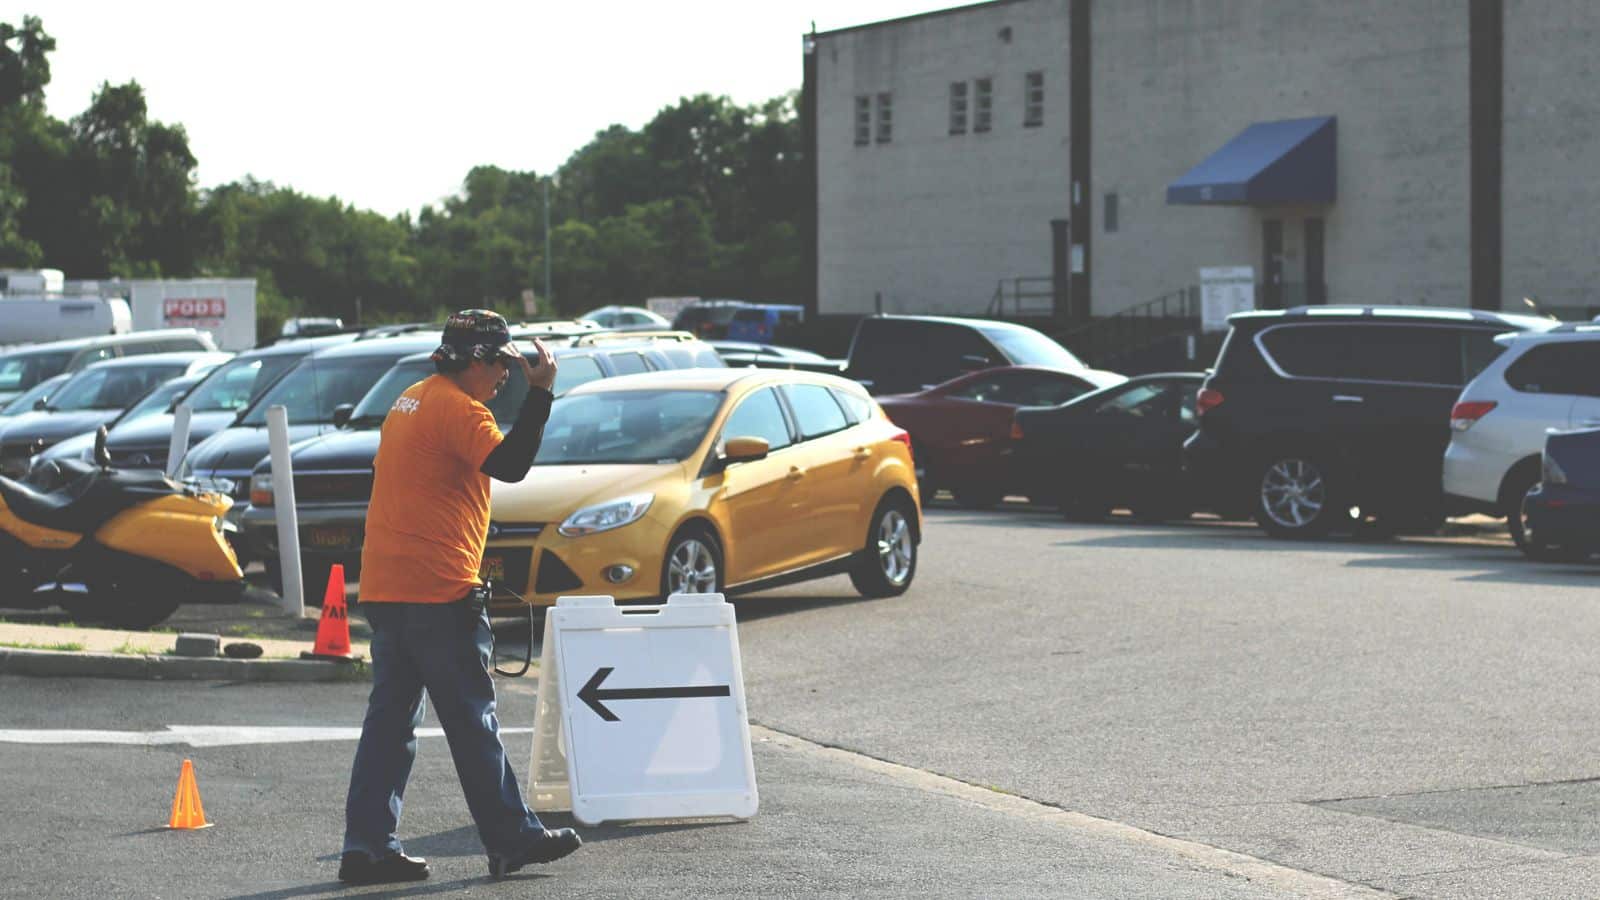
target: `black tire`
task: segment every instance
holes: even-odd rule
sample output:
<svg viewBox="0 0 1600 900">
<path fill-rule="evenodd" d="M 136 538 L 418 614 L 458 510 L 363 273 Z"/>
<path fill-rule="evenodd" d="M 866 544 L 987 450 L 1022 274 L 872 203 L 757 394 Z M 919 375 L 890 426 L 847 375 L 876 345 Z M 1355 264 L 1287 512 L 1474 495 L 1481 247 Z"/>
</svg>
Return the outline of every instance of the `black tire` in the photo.
<svg viewBox="0 0 1600 900">
<path fill-rule="evenodd" d="M 1306 539 L 1324 536 L 1338 524 L 1348 520 L 1348 506 L 1344 503 L 1336 478 L 1325 461 L 1315 455 L 1302 453 L 1282 453 L 1269 456 L 1257 470 L 1258 475 L 1254 482 L 1254 517 L 1260 527 L 1272 536 L 1293 539 Z"/>
<path fill-rule="evenodd" d="M 994 487 L 972 486 L 966 486 L 953 489 L 954 497 L 958 504 L 965 508 L 977 510 L 983 510 L 992 508 L 1000 503 L 1004 498 L 1004 491 Z"/>
<path fill-rule="evenodd" d="M 1523 507 L 1525 498 L 1529 491 L 1541 482 L 1541 472 L 1538 465 L 1519 464 L 1507 477 L 1501 499 L 1501 505 L 1506 517 L 1508 531 L 1516 547 L 1526 553 L 1528 537 Z"/>
<path fill-rule="evenodd" d="M 901 595 L 909 588 L 915 576 L 918 558 L 917 516 L 908 499 L 898 497 L 885 497 L 874 511 L 862 551 L 849 573 L 852 584 L 864 598 L 885 598 Z"/>
<path fill-rule="evenodd" d="M 116 629 L 145 630 L 165 621 L 176 611 L 186 593 L 184 581 L 162 566 L 150 564 L 144 565 L 105 567 L 86 580 L 89 596 L 65 600 L 62 604 L 76 622 L 102 624 Z"/>
<path fill-rule="evenodd" d="M 1057 489 L 1055 503 L 1064 519 L 1068 521 L 1082 523 L 1100 523 L 1110 514 L 1111 504 L 1107 501 L 1086 491 L 1064 486 Z"/>
<path fill-rule="evenodd" d="M 669 542 L 663 558 L 660 590 L 663 599 L 676 592 L 697 593 L 721 593 L 725 577 L 722 549 L 710 530 L 700 525 L 687 525 L 679 530 Z"/>
</svg>

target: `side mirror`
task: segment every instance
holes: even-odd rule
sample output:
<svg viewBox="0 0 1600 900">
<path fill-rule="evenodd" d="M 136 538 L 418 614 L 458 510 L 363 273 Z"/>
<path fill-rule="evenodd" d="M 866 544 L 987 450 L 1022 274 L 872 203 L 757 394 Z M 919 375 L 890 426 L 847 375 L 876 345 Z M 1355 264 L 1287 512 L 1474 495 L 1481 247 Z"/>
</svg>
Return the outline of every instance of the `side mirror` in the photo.
<svg viewBox="0 0 1600 900">
<path fill-rule="evenodd" d="M 107 428 L 103 425 L 96 429 L 94 447 L 94 459 L 96 464 L 104 469 L 109 469 L 111 465 L 111 458 L 107 447 L 108 433 Z"/>
<path fill-rule="evenodd" d="M 740 437 L 727 440 L 724 453 L 725 461 L 729 464 L 754 461 L 765 458 L 768 454 L 770 449 L 769 442 L 763 438 L 751 437 Z"/>
<path fill-rule="evenodd" d="M 351 420 L 355 405 L 346 403 L 336 406 L 332 414 L 332 422 L 335 427 L 343 427 Z"/>
<path fill-rule="evenodd" d="M 46 410 L 49 401 L 45 398 L 40 398 L 35 401 L 32 407 L 33 410 L 37 411 Z"/>
</svg>

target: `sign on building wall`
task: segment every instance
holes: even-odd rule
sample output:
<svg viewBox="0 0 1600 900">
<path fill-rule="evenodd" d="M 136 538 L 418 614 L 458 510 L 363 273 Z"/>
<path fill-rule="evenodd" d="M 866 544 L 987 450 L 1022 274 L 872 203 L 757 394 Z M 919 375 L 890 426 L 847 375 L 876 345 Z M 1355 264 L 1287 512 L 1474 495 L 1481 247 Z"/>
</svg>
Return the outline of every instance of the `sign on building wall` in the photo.
<svg viewBox="0 0 1600 900">
<path fill-rule="evenodd" d="M 197 297 L 195 298 L 169 298 L 164 301 L 163 326 L 169 328 L 190 327 L 212 329 L 221 327 L 226 316 L 226 299 L 222 297 Z"/>
<path fill-rule="evenodd" d="M 1208 332 L 1226 330 L 1228 317 L 1235 313 L 1255 309 L 1255 280 L 1253 267 L 1208 267 L 1199 269 L 1201 292 L 1201 316 L 1202 330 Z"/>
</svg>

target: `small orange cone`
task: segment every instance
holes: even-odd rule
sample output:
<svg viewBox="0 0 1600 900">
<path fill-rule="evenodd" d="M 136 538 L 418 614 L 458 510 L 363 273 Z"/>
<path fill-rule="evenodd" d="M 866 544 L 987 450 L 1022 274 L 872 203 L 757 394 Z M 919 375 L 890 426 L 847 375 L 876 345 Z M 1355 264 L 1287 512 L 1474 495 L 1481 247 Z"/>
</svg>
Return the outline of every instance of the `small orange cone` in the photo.
<svg viewBox="0 0 1600 900">
<path fill-rule="evenodd" d="M 326 589 L 313 650 L 301 654 L 302 658 L 350 661 L 355 658 L 351 652 L 344 572 L 342 564 L 334 564 L 331 568 Z"/>
<path fill-rule="evenodd" d="M 168 825 L 168 829 L 193 830 L 212 827 L 206 820 L 191 760 L 184 759 Z"/>
</svg>

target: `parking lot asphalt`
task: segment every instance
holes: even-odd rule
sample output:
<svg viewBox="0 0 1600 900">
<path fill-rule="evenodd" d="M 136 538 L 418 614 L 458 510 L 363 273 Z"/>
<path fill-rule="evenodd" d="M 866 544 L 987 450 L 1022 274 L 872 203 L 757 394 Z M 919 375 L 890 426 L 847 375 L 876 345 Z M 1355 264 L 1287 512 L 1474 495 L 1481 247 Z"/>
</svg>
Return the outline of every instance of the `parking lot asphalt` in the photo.
<svg viewBox="0 0 1600 900">
<path fill-rule="evenodd" d="M 749 824 L 595 829 L 582 853 L 514 884 L 489 885 L 442 740 L 424 737 L 404 828 L 411 849 L 434 857 L 438 874 L 411 893 L 527 893 L 530 881 L 569 896 L 1145 896 L 1590 896 L 1600 884 L 1600 771 L 1591 752 L 1600 736 L 1588 700 L 1600 683 L 1589 636 L 1600 624 L 1592 598 L 1600 567 L 1529 565 L 1485 525 L 1448 538 L 1388 542 L 1344 539 L 1287 545 L 1231 523 L 1067 525 L 1048 512 L 1013 506 L 992 512 L 931 509 L 918 584 L 902 598 L 863 602 L 838 578 L 737 600 L 762 808 Z M 0 893 L 38 891 L 47 872 L 68 872 L 57 895 L 304 897 L 332 893 L 342 793 L 354 744 L 348 740 L 220 747 L 17 744 L 4 731 L 234 724 L 352 726 L 360 720 L 362 685 L 164 684 L 0 677 L 0 791 L 22 815 L 0 820 L 0 840 L 24 850 L 0 863 Z M 182 757 L 194 757 L 214 830 L 178 835 L 160 830 Z M 500 681 L 506 727 L 531 726 L 532 679 Z M 523 775 L 531 738 L 521 730 L 506 738 Z M 526 629 L 502 622 L 507 653 Z"/>
</svg>

